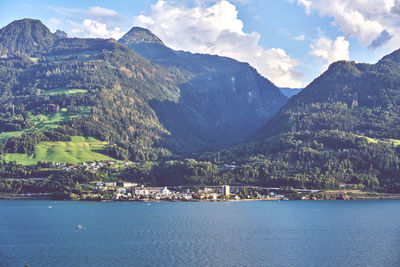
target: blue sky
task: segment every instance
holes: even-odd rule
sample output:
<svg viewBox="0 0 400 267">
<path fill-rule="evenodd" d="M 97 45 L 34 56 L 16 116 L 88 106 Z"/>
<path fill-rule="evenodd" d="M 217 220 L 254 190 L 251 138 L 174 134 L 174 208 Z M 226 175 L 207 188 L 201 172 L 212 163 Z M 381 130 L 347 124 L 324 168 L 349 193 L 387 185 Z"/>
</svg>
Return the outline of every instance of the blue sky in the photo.
<svg viewBox="0 0 400 267">
<path fill-rule="evenodd" d="M 65 31 L 71 36 L 84 37 L 113 38 L 118 39 L 134 25 L 148 28 L 161 38 L 165 44 L 175 49 L 226 56 L 250 63 L 263 75 L 279 86 L 296 87 L 303 87 L 323 72 L 333 62 L 339 60 L 354 60 L 358 62 L 376 63 L 383 55 L 400 48 L 400 1 L 394 0 L 226 0 L 219 1 L 207 0 L 183 0 L 167 1 L 156 0 L 108 1 L 15 0 L 11 1 L 0 1 L 0 28 L 17 19 L 30 18 L 39 19 L 53 31 L 60 29 Z"/>
</svg>

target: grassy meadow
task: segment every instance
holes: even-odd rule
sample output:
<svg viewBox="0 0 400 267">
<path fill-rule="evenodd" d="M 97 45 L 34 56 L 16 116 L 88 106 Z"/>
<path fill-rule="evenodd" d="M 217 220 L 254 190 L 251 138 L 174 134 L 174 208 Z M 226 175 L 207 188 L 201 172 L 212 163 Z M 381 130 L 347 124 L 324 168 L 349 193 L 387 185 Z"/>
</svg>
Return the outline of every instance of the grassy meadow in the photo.
<svg viewBox="0 0 400 267">
<path fill-rule="evenodd" d="M 68 96 L 73 95 L 71 94 L 81 93 L 85 93 L 89 90 L 83 89 L 69 89 L 59 88 L 57 89 L 42 91 L 41 94 L 49 95 L 66 94 Z"/>
<path fill-rule="evenodd" d="M 107 143 L 103 142 L 91 137 L 86 138 L 78 136 L 74 136 L 71 141 L 42 142 L 36 145 L 34 153 L 27 154 L 9 153 L 5 155 L 5 161 L 8 162 L 15 161 L 20 164 L 25 165 L 36 165 L 38 161 L 42 161 L 66 163 L 79 163 L 96 160 L 97 161 L 112 160 L 114 159 L 98 152 L 104 149 Z"/>
<path fill-rule="evenodd" d="M 7 139 L 14 136 L 21 136 L 22 134 L 31 132 L 35 130 L 41 131 L 48 130 L 56 129 L 61 123 L 67 122 L 71 119 L 82 115 L 86 115 L 90 113 L 91 106 L 78 106 L 82 111 L 78 114 L 72 115 L 68 114 L 68 110 L 65 108 L 60 109 L 58 113 L 55 112 L 51 114 L 45 114 L 31 115 L 31 119 L 34 124 L 32 128 L 19 131 L 6 132 L 0 133 L 0 141 Z"/>
</svg>

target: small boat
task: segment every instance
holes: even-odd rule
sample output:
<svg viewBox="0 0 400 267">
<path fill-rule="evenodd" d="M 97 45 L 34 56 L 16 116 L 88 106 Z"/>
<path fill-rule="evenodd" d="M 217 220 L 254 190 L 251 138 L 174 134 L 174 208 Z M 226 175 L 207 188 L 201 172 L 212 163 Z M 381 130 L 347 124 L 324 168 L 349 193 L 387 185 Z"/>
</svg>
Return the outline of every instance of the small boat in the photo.
<svg viewBox="0 0 400 267">
<path fill-rule="evenodd" d="M 53 208 L 51 207 L 53 206 L 48 206 L 49 209 Z"/>
<path fill-rule="evenodd" d="M 79 224 L 74 228 L 80 229 L 84 229 L 84 227 L 80 224 Z"/>
</svg>

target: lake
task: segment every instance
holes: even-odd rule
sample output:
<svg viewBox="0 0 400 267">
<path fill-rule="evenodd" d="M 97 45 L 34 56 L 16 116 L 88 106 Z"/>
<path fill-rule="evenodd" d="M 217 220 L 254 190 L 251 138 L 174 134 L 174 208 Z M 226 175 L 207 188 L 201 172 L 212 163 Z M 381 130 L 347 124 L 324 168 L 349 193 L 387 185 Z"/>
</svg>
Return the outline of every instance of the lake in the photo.
<svg viewBox="0 0 400 267">
<path fill-rule="evenodd" d="M 400 266 L 400 200 L 357 201 L 260 201 L 238 202 L 101 202 L 22 200 L 0 200 L 0 266 L 83 266 Z M 85 229 L 76 229 L 80 223 Z"/>
</svg>

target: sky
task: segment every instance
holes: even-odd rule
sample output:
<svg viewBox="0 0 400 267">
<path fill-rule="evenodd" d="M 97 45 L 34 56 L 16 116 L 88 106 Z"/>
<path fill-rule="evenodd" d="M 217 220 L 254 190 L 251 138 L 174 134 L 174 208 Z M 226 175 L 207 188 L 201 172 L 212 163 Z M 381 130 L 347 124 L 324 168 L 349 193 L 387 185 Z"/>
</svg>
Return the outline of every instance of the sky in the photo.
<svg viewBox="0 0 400 267">
<path fill-rule="evenodd" d="M 0 0 L 0 28 L 15 20 L 25 18 L 39 19 L 53 32 L 58 29 L 65 31 L 71 37 L 113 38 L 118 39 L 132 27 L 137 26 L 148 28 L 162 40 L 164 44 L 174 49 L 200 53 L 214 54 L 233 58 L 250 64 L 261 74 L 280 87 L 303 88 L 326 70 L 331 63 L 340 60 L 353 60 L 357 62 L 375 63 L 386 54 L 400 48 L 400 0 L 173 0 L 112 0 L 79 0 Z"/>
</svg>

